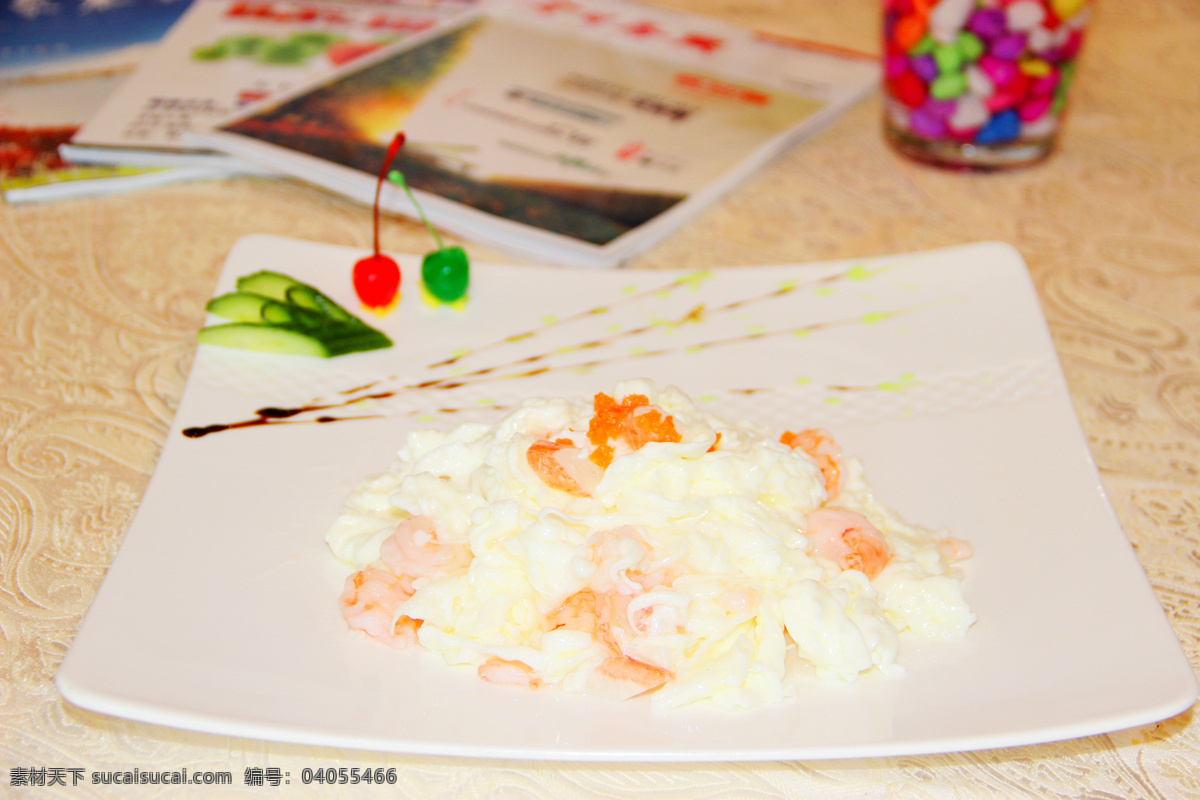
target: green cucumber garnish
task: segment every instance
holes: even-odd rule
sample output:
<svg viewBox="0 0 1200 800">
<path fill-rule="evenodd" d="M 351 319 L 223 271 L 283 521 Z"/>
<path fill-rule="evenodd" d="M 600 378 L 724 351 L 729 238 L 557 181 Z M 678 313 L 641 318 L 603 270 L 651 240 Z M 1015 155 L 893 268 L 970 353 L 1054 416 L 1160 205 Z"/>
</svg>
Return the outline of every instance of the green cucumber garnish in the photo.
<svg viewBox="0 0 1200 800">
<path fill-rule="evenodd" d="M 236 287 L 239 292 L 245 292 L 259 295 L 280 301 L 288 302 L 287 292 L 291 287 L 306 285 L 281 273 L 270 271 L 261 271 L 239 278 L 236 283 Z"/>
<path fill-rule="evenodd" d="M 262 323 L 244 322 L 236 322 L 205 327 L 199 331 L 197 338 L 200 343 L 267 353 L 327 357 L 331 355 L 324 343 L 311 335 L 294 330 Z"/>
<path fill-rule="evenodd" d="M 343 321 L 354 320 L 358 319 L 324 294 L 312 287 L 304 284 L 297 284 L 287 289 L 285 293 L 286 300 L 291 303 L 320 313 L 332 319 Z"/>
<path fill-rule="evenodd" d="M 315 288 L 280 273 L 261 271 L 237 280 L 238 291 L 216 297 L 207 304 L 206 309 L 230 323 L 205 327 L 197 334 L 200 343 L 271 353 L 329 357 L 390 347 L 392 342 L 386 335 L 363 322 Z"/>
</svg>

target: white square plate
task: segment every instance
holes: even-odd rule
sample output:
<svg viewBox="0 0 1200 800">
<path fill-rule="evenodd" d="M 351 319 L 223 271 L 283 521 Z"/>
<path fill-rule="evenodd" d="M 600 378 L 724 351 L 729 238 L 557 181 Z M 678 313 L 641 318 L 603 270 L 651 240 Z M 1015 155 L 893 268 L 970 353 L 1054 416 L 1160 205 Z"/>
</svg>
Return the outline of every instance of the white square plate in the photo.
<svg viewBox="0 0 1200 800">
<path fill-rule="evenodd" d="M 161 459 L 132 526 L 56 679 L 67 700 L 94 711 L 186 729 L 310 744 L 441 755 L 621 761 L 773 760 L 903 755 L 1029 744 L 1147 724 L 1183 711 L 1196 699 L 1196 680 L 1102 491 L 1073 410 L 1025 265 L 1011 247 L 989 243 L 868 261 L 678 273 L 659 271 L 585 271 L 475 264 L 470 301 L 463 311 L 425 305 L 417 292 L 418 259 L 402 258 L 406 291 L 399 309 L 377 323 L 397 342 L 395 348 L 325 361 L 201 347 Z M 410 429 L 494 418 L 530 395 L 591 396 L 630 376 L 678 386 L 720 413 L 780 427 L 830 427 L 847 453 L 861 456 L 878 496 L 914 523 L 950 530 L 976 550 L 966 567 L 965 596 L 979 619 L 964 642 L 937 645 L 903 637 L 903 677 L 866 676 L 853 685 L 809 684 L 787 704 L 737 715 L 696 707 L 656 715 L 644 699 L 624 703 L 493 686 L 424 652 L 391 650 L 347 630 L 335 602 L 348 571 L 330 556 L 322 537 L 357 480 L 387 467 Z M 229 292 L 238 276 L 270 268 L 315 285 L 349 308 L 357 308 L 347 276 L 361 251 L 256 235 L 235 245 L 215 293 Z M 256 419 L 257 408 L 325 406 L 273 422 L 188 439 L 185 428 Z M 318 418 L 370 417 L 323 424 Z"/>
</svg>

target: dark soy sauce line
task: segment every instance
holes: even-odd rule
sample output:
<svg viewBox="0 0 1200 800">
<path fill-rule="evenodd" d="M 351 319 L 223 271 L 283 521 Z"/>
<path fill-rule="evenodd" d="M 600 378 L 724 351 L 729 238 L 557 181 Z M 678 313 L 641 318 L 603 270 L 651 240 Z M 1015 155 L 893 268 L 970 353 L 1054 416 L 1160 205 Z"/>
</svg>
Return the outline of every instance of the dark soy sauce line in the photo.
<svg viewBox="0 0 1200 800">
<path fill-rule="evenodd" d="M 860 265 L 856 265 L 842 272 L 805 282 L 785 285 L 765 293 L 738 300 L 708 309 L 703 304 L 694 308 L 678 320 L 655 322 L 615 332 L 609 336 L 568 346 L 570 351 L 598 348 L 622 339 L 644 334 L 663 327 L 677 327 L 684 324 L 702 321 L 707 317 L 784 296 L 794 292 L 834 283 L 848 278 Z M 702 277 L 705 272 L 696 272 L 684 277 L 664 287 L 643 291 L 605 306 L 601 306 L 549 323 L 538 328 L 504 338 L 446 360 L 429 365 L 430 369 L 455 363 L 459 360 L 491 348 L 532 338 L 555 326 L 608 311 L 615 306 L 646 296 L 675 290 Z M 504 363 L 476 369 L 453 378 L 433 379 L 407 387 L 420 389 L 433 388 L 451 381 L 454 386 L 461 385 L 463 378 L 469 379 L 491 374 L 498 370 L 539 362 L 562 353 L 563 347 Z M 347 395 L 372 388 L 380 384 L 395 380 L 398 376 L 390 376 L 341 393 Z M 889 266 L 877 270 L 873 275 L 895 267 Z"/>
<path fill-rule="evenodd" d="M 396 392 L 384 392 L 336 403 L 304 406 L 289 408 L 267 407 L 256 410 L 254 418 L 233 423 L 214 424 L 183 429 L 182 434 L 186 437 L 194 439 L 229 430 L 285 424 L 306 424 L 317 423 L 326 424 L 334 422 L 384 418 L 386 414 L 361 415 L 345 417 L 324 416 L 313 419 L 296 420 L 291 418 L 300 414 L 346 407 L 369 399 L 385 399 L 395 396 Z M 494 404 L 484 406 L 456 407 L 444 407 L 436 409 L 433 413 L 444 414 L 453 414 L 481 408 L 492 410 L 504 410 L 512 406 Z M 426 410 L 413 410 L 408 415 L 413 416 L 430 412 Z"/>
<path fill-rule="evenodd" d="M 417 384 L 413 388 L 434 388 L 444 382 L 468 380 L 477 377 L 491 374 L 498 370 L 511 368 L 536 363 L 557 355 L 563 354 L 563 348 L 529 356 L 506 363 L 476 369 L 450 378 L 434 379 Z M 650 323 L 650 324 L 617 332 L 610 336 L 569 346 L 569 352 L 592 349 L 608 345 L 620 339 L 649 332 L 665 323 Z M 703 305 L 693 310 L 680 320 L 670 324 L 679 325 L 690 319 L 700 320 L 703 316 Z"/>
<path fill-rule="evenodd" d="M 573 370 L 587 371 L 604 365 L 689 351 L 696 351 L 785 335 L 800 335 L 861 322 L 864 316 L 850 318 L 770 331 L 757 332 L 690 345 L 650 350 L 571 364 L 539 367 L 529 371 L 496 375 L 491 374 L 496 369 L 504 369 L 504 366 L 477 371 L 453 380 L 447 379 L 430 381 L 406 387 L 404 389 L 430 389 L 447 390 L 492 381 L 527 378 L 554 372 Z M 919 307 L 888 312 L 877 312 L 871 315 L 876 322 L 916 311 Z"/>
<path fill-rule="evenodd" d="M 442 361 L 427 365 L 429 369 L 453 365 L 462 359 L 496 347 L 521 341 L 537 336 L 552 328 L 592 316 L 596 316 L 610 312 L 614 308 L 624 305 L 655 294 L 670 292 L 705 279 L 712 274 L 710 270 L 698 270 L 681 277 L 667 285 L 630 294 L 605 305 L 597 306 L 565 317 L 559 318 L 527 331 L 502 338 L 476 348 L 472 348 Z"/>
<path fill-rule="evenodd" d="M 398 391 L 435 389 L 446 390 L 488 381 L 532 377 L 551 372 L 570 370 L 589 370 L 599 366 L 695 349 L 699 350 L 786 334 L 800 334 L 861 321 L 861 317 L 773 331 L 760 332 L 697 344 L 630 354 L 568 365 L 545 366 L 524 372 L 493 376 L 495 371 L 538 361 L 560 352 L 555 351 L 477 370 L 452 379 L 436 379 L 402 387 Z M 272 421 L 314 411 L 342 407 L 373 399 L 382 399 L 395 396 L 396 390 L 345 399 L 336 403 L 328 403 L 317 400 L 306 406 L 286 409 L 274 408 L 260 409 L 255 418 L 235 423 L 211 425 L 186 429 L 183 435 L 193 438 L 232 429 L 278 424 Z M 788 294 L 798 290 L 840 281 L 850 276 L 857 266 L 842 272 L 804 283 L 789 284 L 763 294 L 731 302 L 713 309 L 713 313 L 720 313 Z M 575 346 L 574 350 L 595 348 L 616 339 L 661 327 L 665 323 L 653 323 L 639 328 L 616 332 L 613 336 Z M 667 286 L 631 295 L 627 300 L 678 288 L 704 276 L 702 271 L 681 278 Z M 373 388 L 381 383 L 396 380 L 396 375 L 338 393 L 344 396 Z M 563 320 L 547 324 L 544 328 L 607 310 L 616 303 L 576 314 Z M 700 321 L 706 313 L 703 306 L 698 306 L 676 323 L 667 323 L 677 325 L 693 319 Z M 495 345 L 536 335 L 536 329 L 460 355 L 456 359 Z M 879 320 L 918 310 L 914 308 L 893 312 L 878 312 L 873 316 Z M 892 269 L 898 265 L 890 265 L 873 274 Z"/>
<path fill-rule="evenodd" d="M 345 417 L 323 416 L 312 419 L 304 419 L 300 420 L 259 415 L 253 419 L 234 423 L 209 425 L 184 429 L 181 433 L 186 437 L 196 439 L 212 434 L 234 429 L 291 424 L 327 424 L 337 422 L 382 418 L 387 415 L 380 414 Z M 260 409 L 262 411 L 271 409 Z"/>
<path fill-rule="evenodd" d="M 406 386 L 397 391 L 382 392 L 349 399 L 336 403 L 288 408 L 261 408 L 254 419 L 234 423 L 185 429 L 184 435 L 193 438 L 231 429 L 277 424 L 273 421 L 313 411 L 347 406 L 368 400 L 393 397 L 399 392 L 417 390 L 450 390 L 464 386 L 493 381 L 527 378 L 549 373 L 570 370 L 589 371 L 599 366 L 693 350 L 702 350 L 785 335 L 799 335 L 862 322 L 865 315 L 877 322 L 916 311 L 927 306 L 918 306 L 913 308 L 862 315 L 850 318 L 770 331 L 755 332 L 701 343 L 629 354 L 565 365 L 543 366 L 528 371 L 501 375 L 491 375 L 492 367 L 472 380 L 436 380 Z"/>
<path fill-rule="evenodd" d="M 229 430 L 277 424 L 326 423 L 352 419 L 375 418 L 383 415 L 373 415 L 357 417 L 339 417 L 325 416 L 310 420 L 296 420 L 290 419 L 300 414 L 339 408 L 370 399 L 384 399 L 394 396 L 395 392 L 385 392 L 337 403 L 303 406 L 290 408 L 266 407 L 256 410 L 254 418 L 233 423 L 215 424 L 204 426 L 191 427 L 183 430 L 182 434 L 189 438 L 201 438 L 208 435 Z"/>
<path fill-rule="evenodd" d="M 593 349 L 612 344 L 618 340 L 644 334 L 659 328 L 674 328 L 691 323 L 698 323 L 714 315 L 742 308 L 760 302 L 784 296 L 793 292 L 839 281 L 847 276 L 849 271 L 803 283 L 785 285 L 766 293 L 730 302 L 710 309 L 702 304 L 694 308 L 677 320 L 666 320 L 617 331 L 606 337 L 587 341 L 566 347 L 571 352 L 588 349 Z M 458 380 L 486 375 L 499 370 L 538 362 L 562 353 L 564 347 L 497 365 L 477 369 L 447 380 Z M 418 385 L 419 388 L 430 388 L 441 381 L 428 381 Z"/>
<path fill-rule="evenodd" d="M 699 270 L 682 277 L 666 285 L 628 295 L 605 305 L 593 307 L 566 317 L 555 319 L 536 328 L 502 338 L 476 348 L 472 348 L 444 360 L 426 365 L 427 369 L 451 366 L 460 360 L 497 347 L 522 341 L 538 336 L 552 328 L 592 316 L 597 316 L 611 311 L 612 309 L 651 295 L 670 292 L 703 279 L 711 272 L 707 270 Z M 347 395 L 373 388 L 380 384 L 395 380 L 399 376 L 390 376 L 338 393 L 343 395 Z M 654 324 L 637 329 L 637 333 L 645 332 L 652 329 Z M 511 362 L 506 365 L 499 365 L 495 368 L 501 368 L 521 362 Z M 535 357 L 538 359 L 548 357 L 552 352 Z"/>
<path fill-rule="evenodd" d="M 498 346 L 509 344 L 535 337 L 558 325 L 609 312 L 615 307 L 652 295 L 673 291 L 707 277 L 711 272 L 706 270 L 687 275 L 663 287 L 635 293 L 604 306 L 600 306 L 559 319 L 522 333 L 509 336 L 428 366 L 430 369 L 454 364 L 460 360 Z M 837 282 L 847 278 L 862 265 L 857 264 L 841 272 L 810 281 L 782 286 L 772 291 L 715 307 L 704 313 L 710 314 L 721 313 L 779 297 L 801 290 Z M 681 320 L 673 322 L 657 323 L 615 333 L 609 340 L 644 333 L 656 327 L 680 325 L 690 320 L 691 315 L 704 308 L 700 306 Z M 876 270 L 873 275 L 892 269 L 894 265 Z M 554 354 L 550 352 L 537 358 L 544 358 Z M 576 349 L 586 346 L 580 344 Z"/>
<path fill-rule="evenodd" d="M 508 410 L 514 407 L 510 404 L 506 404 L 488 403 L 488 404 L 453 407 L 442 407 L 435 409 L 416 409 L 406 412 L 408 416 L 415 416 L 427 414 L 456 414 L 474 410 L 503 411 Z"/>
</svg>

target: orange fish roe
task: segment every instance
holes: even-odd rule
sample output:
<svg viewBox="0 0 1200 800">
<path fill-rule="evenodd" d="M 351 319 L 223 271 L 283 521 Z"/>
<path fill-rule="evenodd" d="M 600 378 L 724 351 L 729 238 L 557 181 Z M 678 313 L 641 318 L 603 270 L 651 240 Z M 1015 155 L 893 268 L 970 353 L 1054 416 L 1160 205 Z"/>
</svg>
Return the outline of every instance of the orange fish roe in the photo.
<svg viewBox="0 0 1200 800">
<path fill-rule="evenodd" d="M 589 424 L 588 437 L 595 449 L 589 456 L 594 463 L 603 468 L 607 468 L 614 458 L 614 449 L 610 442 L 622 438 L 632 450 L 637 450 L 649 442 L 681 442 L 681 436 L 674 427 L 673 417 L 663 415 L 661 411 L 651 406 L 646 395 L 629 394 L 619 403 L 605 393 L 597 393 L 594 398 L 594 415 Z"/>
</svg>

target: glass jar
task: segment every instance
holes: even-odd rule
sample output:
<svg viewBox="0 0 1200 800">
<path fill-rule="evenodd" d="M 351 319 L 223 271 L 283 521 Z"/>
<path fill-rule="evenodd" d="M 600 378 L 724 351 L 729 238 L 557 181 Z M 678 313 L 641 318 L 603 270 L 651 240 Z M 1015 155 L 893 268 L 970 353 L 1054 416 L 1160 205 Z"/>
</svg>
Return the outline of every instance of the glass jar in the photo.
<svg viewBox="0 0 1200 800">
<path fill-rule="evenodd" d="M 1034 163 L 1050 155 L 1055 145 L 1093 0 L 884 0 L 884 127 L 886 140 L 898 151 L 917 160 L 942 166 L 984 170 L 1011 168 Z"/>
</svg>

